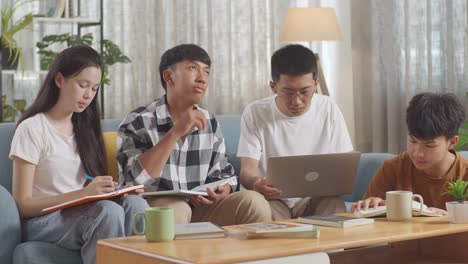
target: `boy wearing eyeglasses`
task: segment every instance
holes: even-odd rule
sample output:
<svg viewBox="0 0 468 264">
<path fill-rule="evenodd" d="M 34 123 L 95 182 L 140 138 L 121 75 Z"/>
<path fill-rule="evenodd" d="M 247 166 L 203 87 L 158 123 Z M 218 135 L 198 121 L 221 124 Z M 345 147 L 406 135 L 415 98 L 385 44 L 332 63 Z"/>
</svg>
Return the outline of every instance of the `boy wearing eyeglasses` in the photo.
<svg viewBox="0 0 468 264">
<path fill-rule="evenodd" d="M 345 211 L 344 201 L 337 197 L 315 197 L 280 199 L 282 193 L 281 186 L 271 186 L 265 179 L 268 157 L 333 153 L 353 151 L 353 146 L 342 113 L 336 104 L 327 96 L 317 94 L 317 61 L 313 51 L 301 45 L 287 45 L 274 53 L 271 59 L 271 68 L 272 80 L 269 85 L 274 94 L 270 97 L 256 101 L 247 106 L 243 113 L 241 123 L 241 131 L 238 152 L 241 162 L 240 182 L 245 188 L 259 192 L 268 200 L 271 207 L 273 220 L 296 218 L 300 216 L 318 214 L 326 215 Z"/>
</svg>

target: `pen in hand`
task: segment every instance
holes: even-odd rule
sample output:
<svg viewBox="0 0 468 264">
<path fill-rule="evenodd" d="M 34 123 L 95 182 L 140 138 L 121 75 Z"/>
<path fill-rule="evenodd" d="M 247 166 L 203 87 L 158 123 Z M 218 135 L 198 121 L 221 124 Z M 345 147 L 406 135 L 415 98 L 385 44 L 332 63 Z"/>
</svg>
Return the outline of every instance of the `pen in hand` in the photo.
<svg viewBox="0 0 468 264">
<path fill-rule="evenodd" d="M 91 176 L 86 173 L 83 173 L 83 177 L 90 181 L 94 180 L 95 177 Z M 115 188 L 115 192 L 116 191 L 120 189 L 119 186 L 116 186 Z"/>
</svg>

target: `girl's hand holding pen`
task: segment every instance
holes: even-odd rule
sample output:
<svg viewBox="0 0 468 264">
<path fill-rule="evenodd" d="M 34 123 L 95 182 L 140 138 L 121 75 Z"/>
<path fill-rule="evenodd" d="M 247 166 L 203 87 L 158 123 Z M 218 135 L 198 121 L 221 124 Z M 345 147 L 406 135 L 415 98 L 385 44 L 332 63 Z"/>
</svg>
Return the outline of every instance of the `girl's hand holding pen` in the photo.
<svg viewBox="0 0 468 264">
<path fill-rule="evenodd" d="M 88 180 L 90 180 L 89 184 L 86 185 L 83 189 L 83 190 L 86 194 L 86 196 L 91 195 L 95 195 L 108 193 L 116 190 L 118 183 L 113 181 L 113 177 L 111 176 L 98 176 L 94 177 L 90 176 L 85 173 L 85 174 L 82 175 Z"/>
</svg>

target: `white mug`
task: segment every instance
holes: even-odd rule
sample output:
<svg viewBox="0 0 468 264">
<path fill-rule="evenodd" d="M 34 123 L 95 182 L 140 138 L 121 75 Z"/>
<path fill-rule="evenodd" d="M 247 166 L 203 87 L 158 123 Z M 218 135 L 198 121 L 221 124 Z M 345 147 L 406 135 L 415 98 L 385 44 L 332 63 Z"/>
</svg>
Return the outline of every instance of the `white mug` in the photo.
<svg viewBox="0 0 468 264">
<path fill-rule="evenodd" d="M 386 194 L 386 206 L 387 210 L 386 215 L 388 221 L 408 221 L 412 219 L 413 212 L 412 207 L 412 202 L 414 198 L 417 198 L 421 204 L 419 210 L 413 215 L 417 215 L 421 214 L 423 207 L 423 197 L 417 194 L 414 194 L 410 191 L 387 191 Z"/>
</svg>

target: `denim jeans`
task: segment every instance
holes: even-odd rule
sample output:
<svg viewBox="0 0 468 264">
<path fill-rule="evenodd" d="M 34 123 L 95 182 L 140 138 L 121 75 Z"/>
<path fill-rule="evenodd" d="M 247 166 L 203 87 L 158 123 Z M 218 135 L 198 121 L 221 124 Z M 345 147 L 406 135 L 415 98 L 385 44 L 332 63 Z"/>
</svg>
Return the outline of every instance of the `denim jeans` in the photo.
<svg viewBox="0 0 468 264">
<path fill-rule="evenodd" d="M 84 264 L 96 263 L 96 244 L 99 239 L 128 236 L 133 234 L 131 226 L 131 222 L 133 214 L 144 211 L 148 206 L 147 202 L 139 196 L 133 195 L 129 195 L 108 200 L 102 200 L 84 204 L 51 213 L 45 215 L 22 220 L 22 236 L 23 241 L 40 241 L 52 243 L 71 250 L 80 250 Z M 142 224 L 141 220 L 137 223 L 137 227 L 141 230 Z"/>
</svg>

